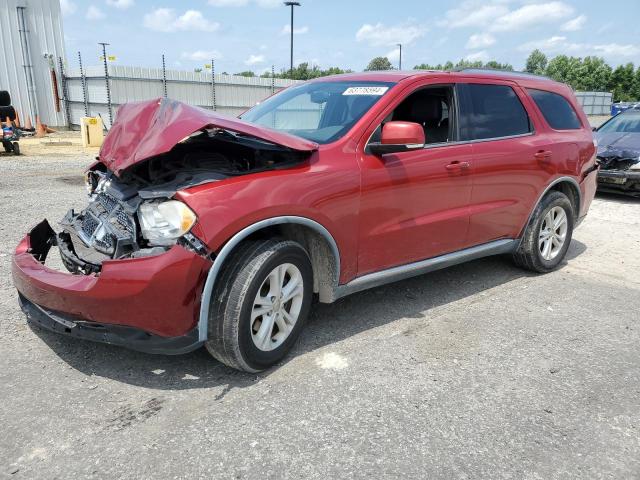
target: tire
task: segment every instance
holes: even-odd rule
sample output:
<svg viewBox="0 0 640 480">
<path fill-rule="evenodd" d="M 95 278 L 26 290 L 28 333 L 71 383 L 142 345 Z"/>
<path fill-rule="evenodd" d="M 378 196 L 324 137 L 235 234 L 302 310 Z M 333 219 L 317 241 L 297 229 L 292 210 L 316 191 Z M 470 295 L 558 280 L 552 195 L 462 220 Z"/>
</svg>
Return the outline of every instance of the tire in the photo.
<svg viewBox="0 0 640 480">
<path fill-rule="evenodd" d="M 10 106 L 11 104 L 11 98 L 9 92 L 5 90 L 0 90 L 0 106 Z"/>
<path fill-rule="evenodd" d="M 20 155 L 20 147 L 18 142 L 13 142 L 12 145 L 13 154 L 17 156 Z"/>
<path fill-rule="evenodd" d="M 308 254 L 300 244 L 291 241 L 269 239 L 244 242 L 229 258 L 216 283 L 209 313 L 207 349 L 214 358 L 231 367 L 249 372 L 256 372 L 269 368 L 283 358 L 294 345 L 305 323 L 313 297 L 313 273 Z M 285 292 L 295 284 L 299 287 L 295 289 L 296 295 L 292 300 L 281 302 L 279 298 L 273 301 L 279 291 Z M 274 313 L 255 316 L 260 311 L 270 309 Z M 275 281 L 276 275 L 280 272 L 283 281 Z M 277 285 L 285 286 L 278 291 Z M 291 320 L 297 312 L 295 322 Z"/>
<path fill-rule="evenodd" d="M 571 202 L 565 194 L 557 191 L 551 191 L 541 200 L 535 210 L 524 232 L 519 248 L 513 256 L 515 264 L 525 269 L 540 273 L 546 273 L 552 271 L 561 263 L 565 256 L 571 241 L 574 226 L 575 216 Z M 565 228 L 555 228 L 555 224 L 561 221 L 562 211 L 566 218 Z M 551 244 L 551 249 L 545 250 L 548 243 L 544 241 L 545 237 Z M 561 246 L 556 244 L 561 240 Z"/>
<path fill-rule="evenodd" d="M 0 122 L 5 122 L 7 117 L 8 117 L 10 121 L 15 121 L 16 119 L 16 112 L 13 106 L 0 106 Z"/>
</svg>

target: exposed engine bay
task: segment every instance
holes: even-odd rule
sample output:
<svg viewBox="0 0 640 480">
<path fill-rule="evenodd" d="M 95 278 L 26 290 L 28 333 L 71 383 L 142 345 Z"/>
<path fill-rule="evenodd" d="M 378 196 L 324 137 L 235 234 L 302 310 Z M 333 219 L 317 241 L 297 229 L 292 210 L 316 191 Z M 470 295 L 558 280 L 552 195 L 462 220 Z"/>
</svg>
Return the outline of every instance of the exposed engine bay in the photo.
<svg viewBox="0 0 640 480">
<path fill-rule="evenodd" d="M 597 158 L 600 169 L 598 177 L 598 188 L 602 191 L 608 191 L 618 193 L 622 193 L 635 196 L 640 196 L 640 152 L 636 149 L 628 149 L 609 147 L 598 152 Z"/>
<path fill-rule="evenodd" d="M 221 129 L 215 128 L 196 132 L 177 144 L 168 152 L 145 160 L 130 167 L 117 176 L 102 163 L 97 163 L 87 174 L 86 181 L 90 199 L 87 207 L 79 213 L 70 209 L 60 223 L 63 231 L 56 237 L 64 265 L 71 273 L 86 274 L 99 272 L 103 261 L 111 259 L 136 258 L 163 253 L 177 242 L 200 253 L 206 252 L 204 245 L 188 231 L 196 221 L 196 216 L 187 206 L 171 198 L 179 190 L 207 183 L 220 181 L 230 177 L 275 169 L 289 168 L 307 159 L 310 153 L 294 150 L 256 138 Z M 163 214 L 170 220 L 165 221 Z"/>
</svg>

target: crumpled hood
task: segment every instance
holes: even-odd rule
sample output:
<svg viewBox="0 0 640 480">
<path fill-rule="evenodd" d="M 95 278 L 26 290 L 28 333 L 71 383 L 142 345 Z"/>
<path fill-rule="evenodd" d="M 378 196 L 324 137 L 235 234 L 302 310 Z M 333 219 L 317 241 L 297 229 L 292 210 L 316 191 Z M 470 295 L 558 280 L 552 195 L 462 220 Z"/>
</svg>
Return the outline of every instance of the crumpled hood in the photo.
<svg viewBox="0 0 640 480">
<path fill-rule="evenodd" d="M 598 142 L 598 151 L 597 155 L 602 168 L 605 169 L 614 169 L 627 170 L 630 166 L 640 162 L 640 133 L 611 132 L 609 133 L 596 133 L 596 138 Z"/>
<path fill-rule="evenodd" d="M 600 133 L 596 132 L 596 138 L 598 142 L 598 154 L 610 151 L 619 151 L 617 152 L 627 151 L 631 153 L 635 152 L 635 156 L 640 155 L 640 133 L 630 133 L 620 132 Z"/>
<path fill-rule="evenodd" d="M 220 115 L 214 112 L 173 100 L 163 98 L 125 104 L 118 109 L 116 120 L 105 138 L 99 154 L 99 159 L 113 172 L 117 175 L 129 167 L 144 160 L 170 151 L 174 146 L 186 137 L 197 131 L 208 128 L 220 128 L 258 138 L 296 151 L 310 151 L 317 150 L 318 144 L 305 139 L 233 118 Z"/>
</svg>

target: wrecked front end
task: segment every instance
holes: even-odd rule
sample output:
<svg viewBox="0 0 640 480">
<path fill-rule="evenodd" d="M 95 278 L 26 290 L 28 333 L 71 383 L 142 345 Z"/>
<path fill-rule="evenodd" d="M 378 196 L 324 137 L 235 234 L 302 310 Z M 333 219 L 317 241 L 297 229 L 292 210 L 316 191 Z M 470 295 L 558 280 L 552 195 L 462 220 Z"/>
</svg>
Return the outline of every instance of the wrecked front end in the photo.
<svg viewBox="0 0 640 480">
<path fill-rule="evenodd" d="M 223 119 L 176 102 L 140 102 L 137 109 L 123 106 L 112 131 L 108 134 L 98 160 L 85 175 L 89 201 L 82 211 L 69 210 L 54 228 L 45 220 L 32 229 L 17 247 L 13 262 L 13 275 L 22 308 L 30 319 L 44 328 L 72 336 L 124 346 L 153 353 L 182 353 L 201 346 L 203 337 L 198 330 L 199 304 L 207 272 L 212 263 L 212 253 L 198 237 L 199 223 L 198 213 L 176 198 L 176 193 L 204 183 L 221 182 L 236 176 L 289 167 L 307 159 L 312 148 L 298 145 L 282 145 L 256 136 L 252 126 L 247 127 L 251 134 L 243 133 L 240 121 Z M 65 271 L 49 266 L 53 251 L 57 251 Z M 180 139 L 168 138 L 185 127 L 189 133 Z M 138 135 L 130 135 L 122 121 L 129 121 Z M 285 138 L 284 143 L 297 141 Z"/>
<path fill-rule="evenodd" d="M 640 149 L 624 149 L 610 148 L 599 152 L 597 157 L 600 168 L 598 175 L 598 190 L 616 193 L 621 193 L 633 196 L 640 197 Z"/>
</svg>

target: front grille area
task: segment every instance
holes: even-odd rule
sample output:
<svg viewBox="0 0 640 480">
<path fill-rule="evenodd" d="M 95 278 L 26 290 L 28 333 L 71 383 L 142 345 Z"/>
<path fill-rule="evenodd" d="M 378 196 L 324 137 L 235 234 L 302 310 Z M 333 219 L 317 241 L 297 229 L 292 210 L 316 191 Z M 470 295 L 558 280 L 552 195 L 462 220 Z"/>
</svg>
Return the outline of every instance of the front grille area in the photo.
<svg viewBox="0 0 640 480">
<path fill-rule="evenodd" d="M 134 218 L 126 211 L 125 206 L 113 197 L 103 192 L 98 194 L 82 213 L 76 226 L 81 238 L 86 245 L 104 254 L 115 257 L 127 252 L 129 247 L 135 243 L 136 235 L 136 226 Z"/>
</svg>

